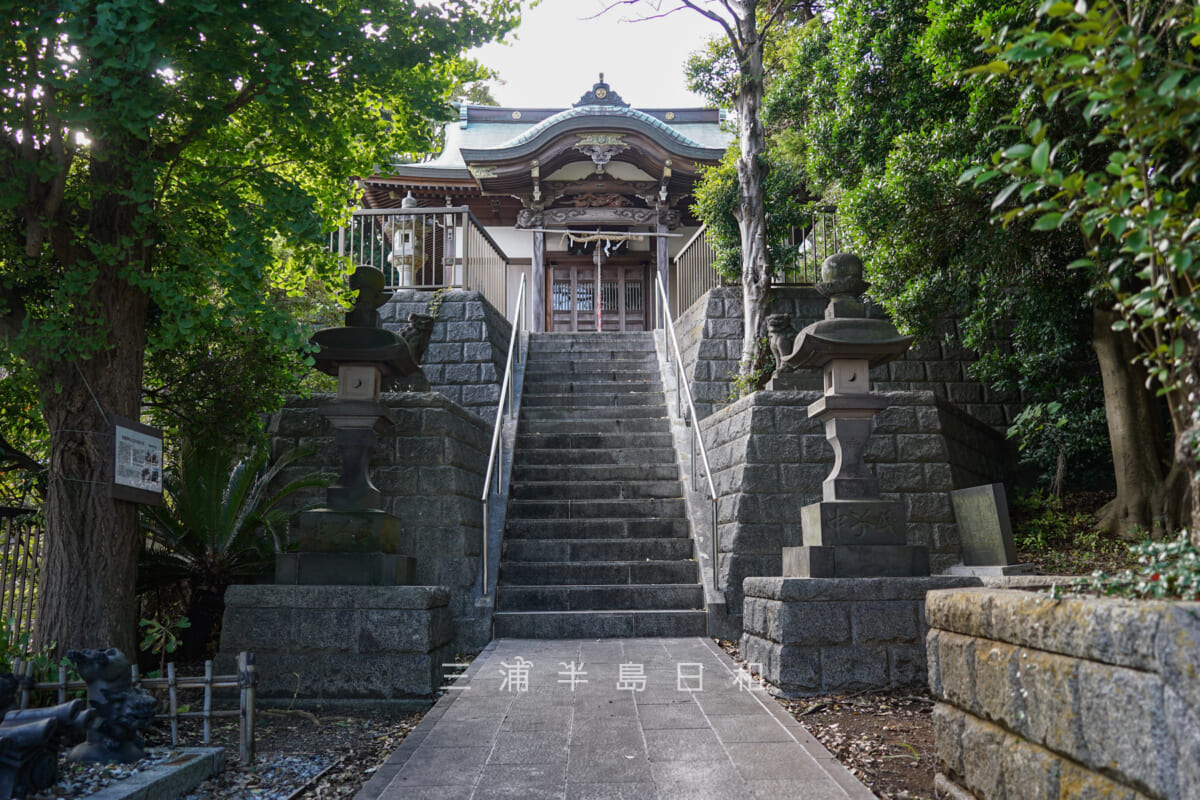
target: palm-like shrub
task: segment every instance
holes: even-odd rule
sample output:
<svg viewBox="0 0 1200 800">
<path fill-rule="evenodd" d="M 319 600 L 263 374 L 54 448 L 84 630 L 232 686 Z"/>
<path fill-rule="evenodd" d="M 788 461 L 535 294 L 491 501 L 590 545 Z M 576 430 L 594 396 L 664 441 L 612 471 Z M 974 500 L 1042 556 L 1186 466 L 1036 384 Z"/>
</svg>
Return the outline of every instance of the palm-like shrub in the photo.
<svg viewBox="0 0 1200 800">
<path fill-rule="evenodd" d="M 141 519 L 145 537 L 139 567 L 139 591 L 176 587 L 182 589 L 185 615 L 192 625 L 182 632 L 181 655 L 186 660 L 202 659 L 224 612 L 224 591 L 231 585 L 271 571 L 275 554 L 284 549 L 288 518 L 299 509 L 285 505 L 283 501 L 300 490 L 328 485 L 330 477 L 313 471 L 284 482 L 283 472 L 312 451 L 297 448 L 286 452 L 270 465 L 267 451 L 261 448 L 240 459 L 230 453 L 185 447 L 175 468 L 164 477 L 164 506 L 144 507 Z"/>
</svg>

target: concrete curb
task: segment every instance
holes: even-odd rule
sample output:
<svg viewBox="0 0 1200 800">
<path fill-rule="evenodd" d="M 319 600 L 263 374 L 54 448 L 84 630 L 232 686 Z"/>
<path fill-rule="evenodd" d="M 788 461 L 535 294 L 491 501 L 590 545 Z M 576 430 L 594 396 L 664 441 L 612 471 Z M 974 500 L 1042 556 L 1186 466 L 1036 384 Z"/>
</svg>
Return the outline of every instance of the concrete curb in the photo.
<svg viewBox="0 0 1200 800">
<path fill-rule="evenodd" d="M 88 800 L 174 800 L 199 785 L 202 781 L 224 768 L 224 750 L 220 748 L 182 748 L 177 756 L 128 778 L 113 784 L 90 796 Z"/>
</svg>

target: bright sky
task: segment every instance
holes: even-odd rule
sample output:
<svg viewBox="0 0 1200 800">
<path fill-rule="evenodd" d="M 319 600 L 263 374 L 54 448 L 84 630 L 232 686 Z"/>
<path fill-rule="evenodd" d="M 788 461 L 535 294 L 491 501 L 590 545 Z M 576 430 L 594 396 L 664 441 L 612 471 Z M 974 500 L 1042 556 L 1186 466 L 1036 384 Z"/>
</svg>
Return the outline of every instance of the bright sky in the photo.
<svg viewBox="0 0 1200 800">
<path fill-rule="evenodd" d="M 636 108 L 703 107 L 704 100 L 686 89 L 683 70 L 687 56 L 709 38 L 723 33 L 717 24 L 690 10 L 678 11 L 665 18 L 637 22 L 629 20 L 639 14 L 653 14 L 654 0 L 634 6 L 617 8 L 597 18 L 586 19 L 607 7 L 607 0 L 543 0 L 534 10 L 525 10 L 519 27 L 505 42 L 488 45 L 470 53 L 486 66 L 498 71 L 503 84 L 491 86 L 493 96 L 504 106 L 535 107 L 569 107 L 596 82 L 600 71 L 614 91 Z M 663 0 L 662 8 L 672 7 L 670 0 Z"/>
</svg>

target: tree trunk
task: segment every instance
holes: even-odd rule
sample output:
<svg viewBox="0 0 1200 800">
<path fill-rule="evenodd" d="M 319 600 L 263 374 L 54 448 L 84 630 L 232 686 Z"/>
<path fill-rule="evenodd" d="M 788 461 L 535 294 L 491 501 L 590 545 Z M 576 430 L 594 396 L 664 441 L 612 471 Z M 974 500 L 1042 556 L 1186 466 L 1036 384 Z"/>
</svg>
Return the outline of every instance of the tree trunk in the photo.
<svg viewBox="0 0 1200 800">
<path fill-rule="evenodd" d="M 741 197 L 737 214 L 741 243 L 741 260 L 744 324 L 740 375 L 749 376 L 755 362 L 769 301 L 770 276 L 767 249 L 764 192 L 765 170 L 764 166 L 765 136 L 760 117 L 763 94 L 763 38 L 757 28 L 756 3 L 747 3 L 746 13 L 738 17 L 737 24 L 743 52 L 740 67 L 740 85 L 736 100 L 739 128 L 740 155 L 736 164 Z"/>
<path fill-rule="evenodd" d="M 1171 476 L 1164 476 L 1164 465 L 1169 461 L 1163 449 L 1167 438 L 1158 401 L 1153 392 L 1146 388 L 1146 372 L 1133 361 L 1139 352 L 1130 336 L 1111 330 L 1117 315 L 1110 310 L 1096 308 L 1093 312 L 1092 344 L 1100 366 L 1104 392 L 1105 408 L 1113 457 L 1117 497 L 1100 512 L 1099 527 L 1129 539 L 1150 535 L 1161 535 L 1179 519 L 1181 478 L 1174 469 Z"/>
<path fill-rule="evenodd" d="M 138 505 L 109 497 L 110 414 L 139 419 L 146 330 L 147 296 L 121 277 L 122 269 L 137 273 L 149 262 L 150 244 L 130 246 L 130 242 L 148 242 L 148 234 L 137 226 L 136 180 L 122 145 L 107 148 L 99 136 L 93 142 L 89 179 L 93 188 L 87 228 L 89 248 L 55 243 L 55 256 L 64 269 L 92 269 L 97 273 L 86 294 L 75 303 L 72 321 L 81 356 L 51 348 L 43 353 L 35 347 L 24 355 L 37 371 L 42 412 L 50 432 L 49 479 L 44 509 L 46 531 L 45 558 L 40 579 L 35 638 L 37 647 L 75 648 L 118 647 L 136 662 L 136 572 L 139 538 Z"/>
</svg>

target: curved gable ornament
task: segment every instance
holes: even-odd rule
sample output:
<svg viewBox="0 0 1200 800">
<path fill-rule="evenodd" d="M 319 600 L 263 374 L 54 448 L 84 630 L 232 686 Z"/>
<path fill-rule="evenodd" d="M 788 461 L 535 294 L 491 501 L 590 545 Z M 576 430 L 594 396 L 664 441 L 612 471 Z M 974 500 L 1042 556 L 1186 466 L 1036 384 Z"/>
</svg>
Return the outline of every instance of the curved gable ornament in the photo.
<svg viewBox="0 0 1200 800">
<path fill-rule="evenodd" d="M 607 133 L 587 133 L 577 134 L 578 141 L 573 145 L 573 149 L 578 150 L 591 158 L 596 167 L 596 173 L 603 173 L 605 167 L 613 157 L 630 148 L 623 140 L 625 134 Z"/>
</svg>

